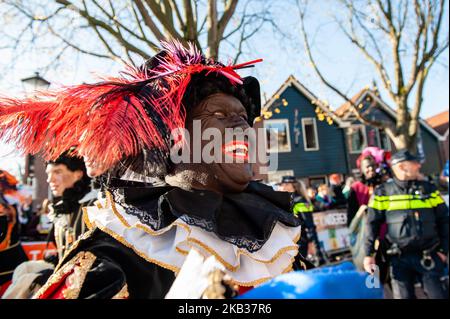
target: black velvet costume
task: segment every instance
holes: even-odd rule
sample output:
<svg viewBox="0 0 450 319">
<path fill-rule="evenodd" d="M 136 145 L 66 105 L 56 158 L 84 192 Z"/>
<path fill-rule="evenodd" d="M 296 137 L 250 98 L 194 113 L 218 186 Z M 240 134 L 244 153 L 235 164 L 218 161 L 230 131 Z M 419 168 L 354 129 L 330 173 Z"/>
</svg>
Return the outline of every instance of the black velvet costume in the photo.
<svg viewBox="0 0 450 319">
<path fill-rule="evenodd" d="M 250 251 L 256 251 L 264 245 L 271 233 L 275 224 L 279 222 L 291 227 L 299 226 L 300 220 L 289 212 L 292 197 L 287 193 L 273 191 L 271 187 L 252 181 L 243 193 L 222 195 L 208 191 L 189 191 L 170 186 L 149 187 L 139 183 L 126 183 L 117 180 L 110 183 L 122 186 L 110 189 L 116 201 L 126 207 L 126 213 L 137 216 L 142 222 L 156 231 L 166 227 L 179 218 L 191 225 L 214 233 L 223 240 Z M 77 242 L 58 267 L 56 274 L 74 259 L 89 252 L 89 256 L 95 260 L 87 273 L 77 298 L 112 298 L 126 289 L 128 298 L 164 298 L 175 278 L 174 272 L 159 265 L 148 261 L 144 256 L 140 256 L 132 247 L 97 228 L 93 229 Z M 37 296 L 43 298 L 53 298 L 44 292 L 56 281 L 50 280 Z M 300 256 L 296 262 L 304 268 L 304 261 Z"/>
</svg>

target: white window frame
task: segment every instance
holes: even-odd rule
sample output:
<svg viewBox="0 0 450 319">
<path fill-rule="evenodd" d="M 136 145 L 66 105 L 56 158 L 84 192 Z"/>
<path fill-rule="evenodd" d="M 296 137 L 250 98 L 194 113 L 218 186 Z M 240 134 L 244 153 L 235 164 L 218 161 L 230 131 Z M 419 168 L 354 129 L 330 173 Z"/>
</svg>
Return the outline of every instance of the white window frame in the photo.
<svg viewBox="0 0 450 319">
<path fill-rule="evenodd" d="M 311 117 L 307 117 L 309 118 L 303 118 L 301 119 L 302 125 L 302 130 L 304 149 L 306 151 L 319 151 L 320 149 L 318 133 L 316 119 Z M 305 125 L 311 123 L 306 123 L 306 121 L 312 121 L 314 127 L 315 141 L 316 147 L 314 148 L 308 148 L 307 145 L 306 140 L 306 136 Z"/>
<path fill-rule="evenodd" d="M 291 152 L 291 148 L 290 131 L 289 120 L 287 119 L 271 119 L 269 120 L 264 120 L 264 129 L 267 130 L 267 128 L 266 124 L 275 123 L 281 123 L 286 124 L 287 132 L 287 136 L 288 148 L 285 150 L 281 150 L 280 151 L 279 146 L 277 150 L 272 149 L 272 150 L 268 148 L 267 138 L 265 138 L 265 145 L 267 152 L 272 153 L 287 153 Z"/>
<path fill-rule="evenodd" d="M 363 145 L 361 148 L 361 150 L 356 150 L 356 151 L 352 149 L 352 144 L 350 140 L 348 140 L 348 139 L 350 135 L 347 130 L 346 138 L 348 145 L 350 154 L 360 154 L 367 146 L 367 136 L 366 132 L 365 125 L 361 124 L 354 124 L 348 129 L 362 128 L 363 135 L 362 133 L 363 139 Z"/>
</svg>

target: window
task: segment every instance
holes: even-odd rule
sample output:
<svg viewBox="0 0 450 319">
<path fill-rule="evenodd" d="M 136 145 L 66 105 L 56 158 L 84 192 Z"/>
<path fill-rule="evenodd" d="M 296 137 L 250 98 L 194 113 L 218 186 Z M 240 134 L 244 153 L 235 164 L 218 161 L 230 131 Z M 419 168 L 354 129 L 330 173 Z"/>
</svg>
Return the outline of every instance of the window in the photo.
<svg viewBox="0 0 450 319">
<path fill-rule="evenodd" d="M 380 148 L 385 150 L 386 151 L 390 151 L 392 150 L 391 145 L 390 139 L 388 135 L 386 134 L 384 130 L 379 130 L 379 136 L 380 144 Z"/>
<path fill-rule="evenodd" d="M 303 137 L 304 147 L 305 151 L 315 151 L 319 150 L 319 144 L 317 131 L 316 120 L 313 118 L 302 118 L 302 123 Z"/>
<path fill-rule="evenodd" d="M 290 138 L 289 127 L 289 123 L 288 119 L 282 119 L 278 120 L 264 120 L 264 127 L 266 130 L 266 148 L 268 152 L 279 152 L 277 153 L 286 152 L 290 152 L 291 150 Z"/>
<path fill-rule="evenodd" d="M 350 153 L 354 154 L 355 153 L 361 153 L 364 148 L 365 148 L 367 144 L 365 130 L 365 126 L 363 125 L 354 125 L 347 129 L 347 138 L 350 151 Z"/>
<path fill-rule="evenodd" d="M 367 127 L 367 146 L 373 146 L 378 147 L 386 151 L 391 151 L 391 145 L 389 137 L 387 135 L 384 130 L 381 130 L 377 128 L 371 127 Z"/>
<path fill-rule="evenodd" d="M 380 147 L 379 135 L 379 131 L 378 128 L 371 127 L 367 127 L 367 132 L 366 130 L 367 136 L 367 146 Z"/>
<path fill-rule="evenodd" d="M 309 186 L 317 190 L 319 186 L 323 184 L 327 184 L 327 178 L 325 176 L 321 177 L 320 176 L 318 177 L 310 177 L 309 180 Z"/>
</svg>

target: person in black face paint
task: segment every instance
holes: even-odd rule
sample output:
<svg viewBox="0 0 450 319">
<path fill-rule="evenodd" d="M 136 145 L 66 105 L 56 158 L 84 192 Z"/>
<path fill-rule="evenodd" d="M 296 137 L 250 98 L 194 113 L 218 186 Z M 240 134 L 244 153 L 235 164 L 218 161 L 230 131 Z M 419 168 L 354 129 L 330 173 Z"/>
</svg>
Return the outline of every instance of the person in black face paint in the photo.
<svg viewBox="0 0 450 319">
<path fill-rule="evenodd" d="M 228 129 L 243 131 L 251 127 L 260 113 L 261 104 L 259 82 L 253 77 L 242 78 L 236 71 L 260 61 L 256 60 L 236 65 L 226 65 L 207 58 L 191 44 L 185 47 L 179 42 L 163 43 L 163 49 L 139 68 L 131 68 L 121 76 L 93 84 L 76 86 L 60 92 L 47 110 L 49 122 L 44 127 L 38 125 L 40 136 L 36 143 L 47 138 L 51 129 L 68 145 L 76 145 L 78 154 L 84 157 L 92 175 L 102 174 L 102 195 L 95 204 L 86 208 L 85 221 L 90 229 L 68 252 L 45 285 L 33 296 L 40 299 L 113 298 L 165 298 L 193 249 L 206 258 L 213 256 L 221 264 L 230 284 L 240 292 L 245 287 L 252 287 L 292 269 L 298 250 L 297 242 L 300 235 L 300 220 L 290 212 L 290 195 L 253 180 L 249 151 L 249 138 L 244 136 L 232 140 L 216 138 L 217 148 L 210 149 L 220 160 L 209 161 L 202 156 L 198 162 L 188 156 L 195 155 L 187 138 L 173 139 L 173 130 L 178 128 L 188 132 L 192 142 L 199 140 L 202 153 L 209 151 L 203 138 L 195 135 L 197 121 L 201 122 L 199 133 L 204 136 L 213 129 L 221 138 Z M 178 151 L 190 161 L 177 162 L 174 158 Z M 56 116 L 54 109 L 59 107 L 63 118 Z M 66 118 L 78 119 L 77 126 Z M 35 147 L 49 148 L 49 143 Z M 47 158 L 54 156 L 55 151 L 50 151 Z M 223 162 L 223 157 L 233 160 Z M 16 121 L 14 127 L 23 123 Z M 56 148 L 57 143 L 49 138 Z M 202 275 L 194 271 L 193 276 Z M 28 114 L 35 121 L 34 114 Z"/>
</svg>

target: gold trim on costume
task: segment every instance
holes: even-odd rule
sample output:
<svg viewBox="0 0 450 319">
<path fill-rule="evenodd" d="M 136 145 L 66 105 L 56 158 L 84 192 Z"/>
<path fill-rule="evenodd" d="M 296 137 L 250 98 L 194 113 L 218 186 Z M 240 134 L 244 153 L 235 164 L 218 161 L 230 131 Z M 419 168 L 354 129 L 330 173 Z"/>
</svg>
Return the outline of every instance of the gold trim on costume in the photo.
<svg viewBox="0 0 450 319">
<path fill-rule="evenodd" d="M 204 243 L 194 238 L 187 238 L 188 242 L 191 242 L 198 245 L 209 253 L 214 256 L 230 271 L 235 272 L 240 268 L 240 264 L 236 265 L 232 265 L 227 262 L 213 249 Z M 245 255 L 257 262 L 267 264 L 271 264 L 275 262 L 281 255 L 288 251 L 293 250 L 298 250 L 298 246 L 289 246 L 281 248 L 269 261 L 260 260 L 244 253 L 242 251 L 238 250 L 236 258 L 239 259 L 241 255 Z"/>
<path fill-rule="evenodd" d="M 127 299 L 129 298 L 129 294 L 127 284 L 125 284 L 122 288 L 117 294 L 112 297 L 112 299 Z"/>
<path fill-rule="evenodd" d="M 210 253 L 218 258 L 223 259 L 213 249 L 209 247 L 205 244 L 197 239 L 189 237 L 192 231 L 188 225 L 184 224 L 174 221 L 173 223 L 166 227 L 158 231 L 153 230 L 146 225 L 140 224 L 135 225 L 135 227 L 143 230 L 147 233 L 153 236 L 161 235 L 170 230 L 175 226 L 181 227 L 188 232 L 188 236 L 187 241 L 192 241 L 198 244 L 203 247 Z M 251 254 L 244 250 L 238 247 L 237 256 L 235 257 L 239 258 L 242 254 L 254 260 L 255 261 L 267 264 L 273 263 L 275 261 L 284 253 L 291 250 L 298 250 L 297 244 L 292 246 L 287 246 L 282 248 L 269 260 L 263 260 L 255 258 Z M 122 223 L 125 227 L 130 228 L 132 227 L 125 219 L 117 209 L 110 193 L 106 192 L 108 197 L 111 202 L 111 207 L 114 213 Z M 234 266 L 224 261 L 225 264 L 227 264 L 230 271 L 234 271 L 239 269 L 239 265 Z M 298 241 L 301 235 L 297 235 L 293 240 L 294 244 Z"/>
<path fill-rule="evenodd" d="M 106 207 L 111 207 L 113 212 L 116 216 L 122 223 L 125 227 L 130 228 L 132 227 L 118 211 L 115 206 L 115 204 L 113 200 L 112 201 L 112 197 L 111 193 L 107 192 L 106 191 L 107 202 Z M 110 203 L 110 204 L 108 203 L 109 201 Z"/>
<path fill-rule="evenodd" d="M 117 234 L 109 229 L 105 228 L 106 227 L 97 226 L 100 230 L 106 233 L 127 247 L 131 249 L 137 254 L 144 259 L 151 263 L 153 263 L 166 269 L 168 269 L 174 272 L 178 273 L 180 269 L 178 266 L 167 264 L 151 258 L 149 257 L 145 254 L 135 248 L 132 244 L 127 241 L 121 236 Z"/>
<path fill-rule="evenodd" d="M 55 271 L 47 281 L 38 291 L 33 297 L 33 299 L 38 299 L 54 284 L 58 283 L 79 264 L 86 269 L 80 269 L 81 271 L 80 275 L 85 275 L 79 277 L 78 275 L 74 277 L 74 284 L 79 286 L 79 289 L 70 290 L 67 293 L 67 298 L 76 298 L 78 295 L 81 288 L 82 282 L 80 283 L 77 281 L 82 278 L 83 282 L 87 273 L 94 262 L 96 258 L 92 253 L 83 251 L 78 253 L 75 257 L 71 259 L 60 269 Z M 66 297 L 65 291 L 63 293 L 64 297 Z"/>
<path fill-rule="evenodd" d="M 82 207 L 82 219 L 84 223 L 85 223 L 89 230 L 93 229 L 94 227 L 90 221 L 89 218 L 87 210 L 87 207 Z"/>
<path fill-rule="evenodd" d="M 182 249 L 178 247 L 175 247 L 176 251 L 181 254 L 184 255 L 188 255 L 189 252 Z"/>
<path fill-rule="evenodd" d="M 74 268 L 74 272 L 66 278 L 66 282 L 68 286 L 62 293 L 65 299 L 77 299 L 78 297 L 88 272 L 90 270 L 96 259 L 96 256 L 89 252 L 85 252 L 84 254 L 79 257 L 79 265 L 75 264 Z M 75 259 L 78 257 L 78 255 L 74 258 Z"/>
<path fill-rule="evenodd" d="M 150 228 L 147 226 L 140 224 L 135 225 L 135 227 L 140 229 L 152 236 L 155 237 L 156 237 L 165 233 L 169 231 L 175 226 L 183 228 L 183 229 L 189 233 L 190 233 L 190 228 L 186 225 L 184 225 L 175 221 L 176 222 L 174 222 L 166 227 L 158 231 L 155 231 Z"/>
<path fill-rule="evenodd" d="M 94 204 L 96 205 L 98 209 L 103 209 L 103 206 L 102 206 L 100 201 L 97 200 Z"/>
<path fill-rule="evenodd" d="M 233 284 L 245 287 L 252 287 L 261 284 L 274 278 L 277 275 L 275 275 L 271 277 L 266 277 L 258 279 L 253 281 L 247 282 L 240 282 L 233 279 L 230 279 L 229 282 L 231 282 Z"/>
<path fill-rule="evenodd" d="M 137 254 L 141 257 L 149 262 L 170 270 L 177 274 L 180 270 L 180 268 L 176 266 L 164 263 L 148 257 L 148 256 L 135 248 L 132 244 L 128 242 L 121 236 L 117 234 L 110 230 L 103 227 L 97 227 L 102 231 L 103 231 L 120 242 L 124 245 L 130 248 Z M 277 275 L 273 275 L 275 276 L 262 278 L 253 281 L 247 282 L 240 282 L 230 278 L 230 282 L 237 285 L 249 287 L 257 285 L 269 280 Z M 292 264 L 295 258 L 291 258 L 291 260 L 288 266 L 282 273 L 292 270 Z M 219 261 L 224 264 L 224 265 L 228 270 L 227 264 L 219 255 L 214 255 Z M 178 252 L 183 254 L 183 250 L 179 248 Z M 234 273 L 235 271 L 230 270 Z"/>
<path fill-rule="evenodd" d="M 55 268 L 55 272 L 59 270 L 63 263 L 65 261 L 67 256 L 69 256 L 71 252 L 75 250 L 79 245 L 81 241 L 86 239 L 90 236 L 91 236 L 95 229 L 96 228 L 93 228 L 82 234 L 73 244 L 66 252 L 64 256 L 59 261 L 56 267 Z"/>
<path fill-rule="evenodd" d="M 235 271 L 239 269 L 239 265 L 234 266 L 228 263 L 213 249 L 197 239 L 190 237 L 192 230 L 188 225 L 179 223 L 175 221 L 171 224 L 165 228 L 159 231 L 154 231 L 147 226 L 138 223 L 135 227 L 143 230 L 147 233 L 153 236 L 160 235 L 170 230 L 174 226 L 178 226 L 184 228 L 188 233 L 188 237 L 185 241 L 191 241 L 199 245 L 206 250 L 211 254 L 221 261 L 223 260 L 224 265 L 231 271 Z M 248 257 L 257 262 L 268 264 L 275 262 L 282 254 L 288 251 L 293 250 L 298 250 L 298 248 L 295 244 L 295 246 L 287 246 L 282 248 L 269 260 L 263 260 L 256 258 L 246 251 L 242 249 L 238 248 L 236 257 L 239 259 L 242 254 Z M 183 254 L 187 254 L 187 252 L 179 248 L 179 252 Z M 296 236 L 293 242 L 297 242 L 300 236 Z M 121 214 L 117 211 L 116 209 L 117 214 Z"/>
<path fill-rule="evenodd" d="M 192 247 L 194 244 L 199 246 L 212 255 L 231 272 L 235 272 L 240 269 L 240 264 L 236 265 L 231 265 L 213 249 L 206 244 L 199 240 L 191 237 L 192 229 L 186 224 L 176 221 L 164 228 L 158 231 L 155 231 L 147 226 L 140 223 L 131 226 L 127 220 L 122 215 L 117 208 L 115 202 L 113 201 L 111 193 L 107 192 L 106 193 L 107 204 L 105 208 L 111 208 L 112 211 L 125 228 L 135 228 L 140 229 L 152 236 L 158 236 L 169 231 L 174 227 L 180 227 L 187 231 L 187 239 L 181 243 L 187 242 L 185 243 Z M 178 273 L 180 269 L 178 266 L 167 264 L 158 260 L 151 258 L 144 253 L 136 249 L 133 244 L 129 242 L 124 238 L 108 228 L 101 226 L 101 227 L 94 222 L 90 221 L 87 215 L 87 219 L 91 225 L 95 224 L 98 228 L 131 249 L 141 257 L 150 262 L 172 271 Z M 298 245 L 290 245 L 282 248 L 275 253 L 270 260 L 263 260 L 256 258 L 250 253 L 240 248 L 239 247 L 235 255 L 239 263 L 240 256 L 243 255 L 256 262 L 267 264 L 272 264 L 284 254 L 289 251 L 298 251 Z M 266 277 L 246 283 L 239 282 L 231 280 L 233 283 L 243 286 L 252 286 L 266 281 L 274 277 Z M 175 251 L 183 255 L 187 255 L 188 252 L 176 246 Z M 291 261 L 286 269 L 282 273 L 292 270 L 293 257 L 291 257 Z M 292 240 L 294 244 L 300 239 L 300 233 Z"/>
</svg>

